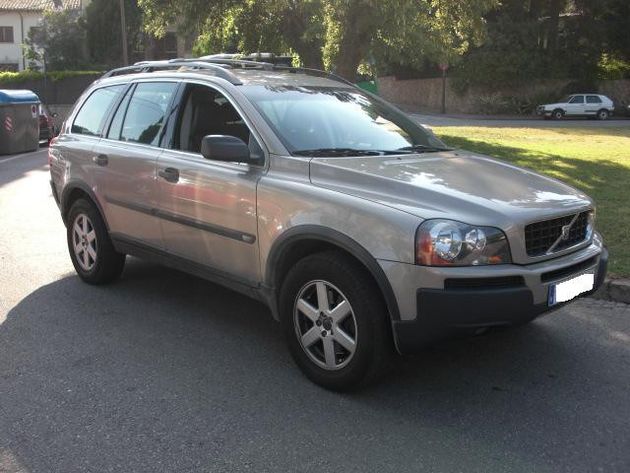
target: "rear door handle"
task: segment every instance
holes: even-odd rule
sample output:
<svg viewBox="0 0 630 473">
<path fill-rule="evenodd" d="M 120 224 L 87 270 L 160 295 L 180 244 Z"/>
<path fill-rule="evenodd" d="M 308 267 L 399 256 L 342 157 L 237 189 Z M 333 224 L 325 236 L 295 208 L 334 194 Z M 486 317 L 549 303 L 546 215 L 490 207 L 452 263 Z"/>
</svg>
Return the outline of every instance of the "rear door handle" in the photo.
<svg viewBox="0 0 630 473">
<path fill-rule="evenodd" d="M 100 154 L 92 158 L 93 162 L 100 166 L 107 166 L 108 164 L 108 156 L 104 154 Z"/>
<path fill-rule="evenodd" d="M 178 182 L 179 178 L 179 170 L 175 168 L 169 167 L 168 168 L 162 169 L 158 171 L 158 175 L 167 181 L 173 183 Z"/>
</svg>

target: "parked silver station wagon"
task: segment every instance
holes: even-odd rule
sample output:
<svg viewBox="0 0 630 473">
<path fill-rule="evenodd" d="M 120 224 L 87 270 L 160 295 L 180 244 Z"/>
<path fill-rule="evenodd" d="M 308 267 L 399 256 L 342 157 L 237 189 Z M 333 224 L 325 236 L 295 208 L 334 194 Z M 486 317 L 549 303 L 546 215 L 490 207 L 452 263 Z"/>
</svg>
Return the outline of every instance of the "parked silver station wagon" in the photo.
<svg viewBox="0 0 630 473">
<path fill-rule="evenodd" d="M 111 282 L 121 274 L 127 254 L 148 259 L 209 279 L 265 302 L 282 327 L 295 362 L 311 380 L 329 389 L 342 390 L 358 387 L 377 377 L 398 352 L 404 354 L 456 333 L 478 333 L 490 327 L 522 325 L 578 296 L 593 292 L 604 280 L 608 254 L 594 226 L 595 208 L 590 197 L 558 181 L 484 156 L 450 148 L 395 107 L 341 79 L 322 72 L 263 63 L 213 59 L 148 62 L 110 72 L 84 92 L 50 149 L 51 185 L 66 226 L 70 256 L 79 276 L 90 285 Z"/>
</svg>

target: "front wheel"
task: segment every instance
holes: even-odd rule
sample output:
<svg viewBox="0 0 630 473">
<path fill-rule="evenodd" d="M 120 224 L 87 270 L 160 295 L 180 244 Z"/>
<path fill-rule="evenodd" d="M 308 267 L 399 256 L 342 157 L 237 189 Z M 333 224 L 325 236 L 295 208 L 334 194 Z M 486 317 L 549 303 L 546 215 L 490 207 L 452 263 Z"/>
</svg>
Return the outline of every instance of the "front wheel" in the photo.
<svg viewBox="0 0 630 473">
<path fill-rule="evenodd" d="M 78 199 L 69 210 L 67 220 L 67 241 L 71 259 L 77 273 L 82 280 L 90 284 L 104 284 L 112 281 L 119 277 L 124 267 L 125 255 L 115 251 L 104 221 L 95 205 L 86 199 Z"/>
<path fill-rule="evenodd" d="M 332 251 L 311 255 L 299 261 L 289 272 L 282 286 L 280 301 L 281 323 L 293 358 L 307 377 L 314 382 L 328 389 L 342 391 L 355 389 L 375 380 L 383 372 L 393 352 L 393 346 L 386 309 L 379 291 L 363 267 L 343 253 Z"/>
<path fill-rule="evenodd" d="M 556 120 L 562 119 L 564 115 L 564 113 L 561 109 L 557 109 L 552 112 L 552 118 Z"/>
</svg>

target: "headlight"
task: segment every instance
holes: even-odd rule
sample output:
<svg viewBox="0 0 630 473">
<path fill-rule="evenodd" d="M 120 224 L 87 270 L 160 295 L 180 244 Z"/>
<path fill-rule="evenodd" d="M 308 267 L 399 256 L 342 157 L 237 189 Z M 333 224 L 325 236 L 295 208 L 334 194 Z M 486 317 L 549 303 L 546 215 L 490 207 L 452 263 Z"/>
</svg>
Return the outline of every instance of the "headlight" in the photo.
<svg viewBox="0 0 630 473">
<path fill-rule="evenodd" d="M 501 230 L 491 227 L 479 227 L 448 220 L 437 219 L 424 221 L 416 231 L 416 264 L 431 266 L 458 266 L 504 264 L 511 262 L 509 247 L 506 236 Z"/>
<path fill-rule="evenodd" d="M 592 210 L 588 213 L 587 222 L 585 233 L 585 240 L 590 241 L 592 237 L 594 232 L 595 218 L 596 215 L 595 210 Z"/>
</svg>

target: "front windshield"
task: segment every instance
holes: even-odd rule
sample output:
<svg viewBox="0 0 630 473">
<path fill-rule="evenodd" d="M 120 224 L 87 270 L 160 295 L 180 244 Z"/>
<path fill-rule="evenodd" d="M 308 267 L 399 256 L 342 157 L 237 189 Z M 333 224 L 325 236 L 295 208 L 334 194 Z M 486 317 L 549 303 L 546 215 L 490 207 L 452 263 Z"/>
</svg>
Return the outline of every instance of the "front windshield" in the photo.
<svg viewBox="0 0 630 473">
<path fill-rule="evenodd" d="M 253 85 L 241 89 L 272 127 L 291 154 L 300 156 L 375 155 L 443 150 L 447 148 L 445 144 L 424 128 L 393 108 L 354 89 L 330 87 L 261 86 Z"/>
</svg>

